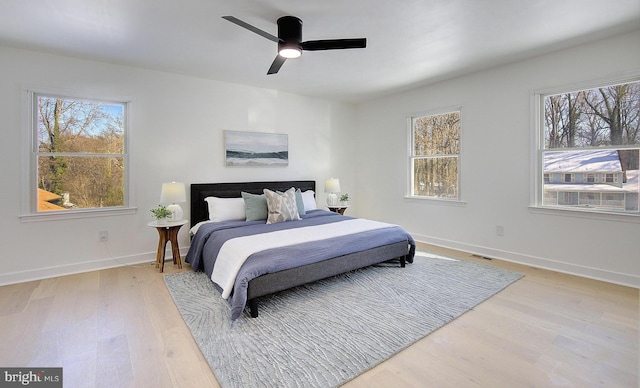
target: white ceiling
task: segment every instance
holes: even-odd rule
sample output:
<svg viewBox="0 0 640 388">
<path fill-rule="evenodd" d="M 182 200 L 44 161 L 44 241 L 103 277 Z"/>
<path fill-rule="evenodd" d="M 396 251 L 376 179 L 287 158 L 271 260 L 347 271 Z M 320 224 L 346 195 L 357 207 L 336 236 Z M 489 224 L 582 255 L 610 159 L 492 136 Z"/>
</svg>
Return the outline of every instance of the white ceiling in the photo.
<svg viewBox="0 0 640 388">
<path fill-rule="evenodd" d="M 355 0 L 334 0 L 312 1 L 285 0 L 0 0 L 0 45 L 25 48 L 273 89 L 317 97 L 357 102 L 444 79 L 640 28 L 640 0 Z M 303 19 L 303 40 L 367 37 L 367 49 L 306 52 L 300 58 L 287 61 L 278 74 L 267 76 L 266 72 L 275 56 L 277 44 L 222 19 L 223 15 L 232 15 L 277 36 L 276 19 L 284 15 L 293 15 Z"/>
</svg>

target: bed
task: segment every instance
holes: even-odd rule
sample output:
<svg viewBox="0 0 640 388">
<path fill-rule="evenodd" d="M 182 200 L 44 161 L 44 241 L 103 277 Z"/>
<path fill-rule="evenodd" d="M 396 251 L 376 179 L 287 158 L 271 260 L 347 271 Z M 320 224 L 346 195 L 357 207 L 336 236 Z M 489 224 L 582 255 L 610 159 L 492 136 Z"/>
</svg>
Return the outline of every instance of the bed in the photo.
<svg viewBox="0 0 640 388">
<path fill-rule="evenodd" d="M 315 209 L 315 180 L 294 181 L 191 184 L 190 205 L 192 241 L 185 260 L 197 271 L 204 271 L 212 280 L 215 286 L 230 303 L 232 320 L 240 317 L 248 305 L 251 317 L 258 317 L 257 298 L 293 287 L 383 262 L 396 263 L 403 268 L 414 260 L 415 244 L 411 236 L 399 226 L 359 219 L 320 209 Z M 250 206 L 265 189 L 278 192 L 280 200 L 284 197 L 295 198 L 300 220 L 269 223 L 254 214 Z M 245 220 L 238 214 L 240 203 L 245 204 Z M 231 276 L 222 278 L 215 273 L 223 272 L 226 267 Z M 270 200 L 276 197 L 269 191 Z"/>
</svg>

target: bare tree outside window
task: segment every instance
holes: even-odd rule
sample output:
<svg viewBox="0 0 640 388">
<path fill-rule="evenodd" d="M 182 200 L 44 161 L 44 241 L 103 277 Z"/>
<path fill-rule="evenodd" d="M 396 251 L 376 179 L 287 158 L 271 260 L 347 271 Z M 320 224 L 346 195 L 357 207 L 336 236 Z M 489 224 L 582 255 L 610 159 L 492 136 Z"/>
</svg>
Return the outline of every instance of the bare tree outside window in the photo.
<svg viewBox="0 0 640 388">
<path fill-rule="evenodd" d="M 412 196 L 448 199 L 459 199 L 459 164 L 460 142 L 460 111 L 411 118 L 411 125 L 412 151 L 411 157 L 412 181 Z"/>
<path fill-rule="evenodd" d="M 631 145 L 640 144 L 640 82 L 623 84 L 554 95 L 544 96 L 544 136 L 546 149 L 569 148 L 603 147 L 615 145 Z"/>
<path fill-rule="evenodd" d="M 36 94 L 34 98 L 36 149 L 37 166 L 38 212 L 49 211 L 63 211 L 71 209 L 82 209 L 120 207 L 125 206 L 125 166 L 126 162 L 125 131 L 126 103 L 106 102 Z"/>
</svg>

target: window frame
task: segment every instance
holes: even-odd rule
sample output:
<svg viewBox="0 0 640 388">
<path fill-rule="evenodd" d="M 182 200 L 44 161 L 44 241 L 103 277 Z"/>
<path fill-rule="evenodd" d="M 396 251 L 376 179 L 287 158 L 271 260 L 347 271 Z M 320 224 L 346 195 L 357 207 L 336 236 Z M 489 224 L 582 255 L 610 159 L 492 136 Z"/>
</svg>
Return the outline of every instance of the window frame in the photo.
<svg viewBox="0 0 640 388">
<path fill-rule="evenodd" d="M 413 113 L 406 116 L 407 154 L 407 169 L 405 193 L 405 199 L 411 201 L 424 202 L 433 201 L 436 203 L 458 205 L 464 205 L 462 185 L 462 166 L 463 134 L 463 110 L 461 105 L 443 107 L 431 110 Z M 413 131 L 413 120 L 420 117 L 441 115 L 458 112 L 460 118 L 459 145 L 459 150 L 458 154 L 450 154 L 433 156 L 433 155 L 425 157 L 424 155 L 418 156 L 414 155 L 415 148 L 414 143 L 415 139 Z M 454 156 L 457 160 L 457 198 L 447 198 L 427 196 L 418 196 L 413 194 L 414 180 L 414 159 L 433 158 L 438 156 L 443 157 L 450 157 Z"/>
<path fill-rule="evenodd" d="M 529 210 L 534 213 L 553 215 L 565 215 L 591 219 L 621 221 L 635 223 L 640 222 L 640 211 L 633 213 L 608 211 L 600 209 L 575 208 L 543 205 L 544 193 L 543 162 L 543 153 L 550 150 L 545 150 L 544 117 L 544 98 L 549 95 L 569 93 L 611 85 L 640 82 L 640 70 L 634 70 L 611 76 L 536 90 L 530 91 L 530 135 L 531 143 L 530 174 L 530 199 Z M 590 148 L 573 148 L 574 150 L 601 149 L 635 149 L 640 148 L 640 144 L 636 145 L 631 145 Z M 596 173 L 596 181 L 601 179 L 600 174 Z"/>
<path fill-rule="evenodd" d="M 19 217 L 22 222 L 58 220 L 129 214 L 134 214 L 137 210 L 131 182 L 132 160 L 131 155 L 131 109 L 132 103 L 130 98 L 121 96 L 105 96 L 81 91 L 46 88 L 35 86 L 24 86 L 22 92 L 22 148 L 23 152 L 22 163 L 22 193 L 21 213 Z M 124 159 L 124 202 L 122 206 L 95 208 L 70 209 L 63 211 L 39 212 L 37 204 L 38 174 L 38 124 L 37 120 L 38 108 L 38 96 L 53 97 L 107 103 L 120 104 L 124 105 L 124 125 L 123 154 L 117 154 Z"/>
</svg>

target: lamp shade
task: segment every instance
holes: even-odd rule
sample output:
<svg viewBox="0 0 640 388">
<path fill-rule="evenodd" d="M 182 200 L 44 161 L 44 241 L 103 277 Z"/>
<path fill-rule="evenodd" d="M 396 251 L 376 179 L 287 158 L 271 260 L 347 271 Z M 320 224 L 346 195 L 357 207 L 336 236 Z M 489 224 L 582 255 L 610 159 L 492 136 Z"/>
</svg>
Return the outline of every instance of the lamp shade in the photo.
<svg viewBox="0 0 640 388">
<path fill-rule="evenodd" d="M 336 193 L 341 191 L 339 179 L 335 178 L 330 178 L 325 181 L 325 190 L 323 190 L 327 193 Z"/>
<path fill-rule="evenodd" d="M 169 183 L 163 183 L 161 193 L 160 202 L 165 203 L 171 203 L 186 202 L 186 196 L 185 187 L 184 183 L 171 182 Z"/>
</svg>

